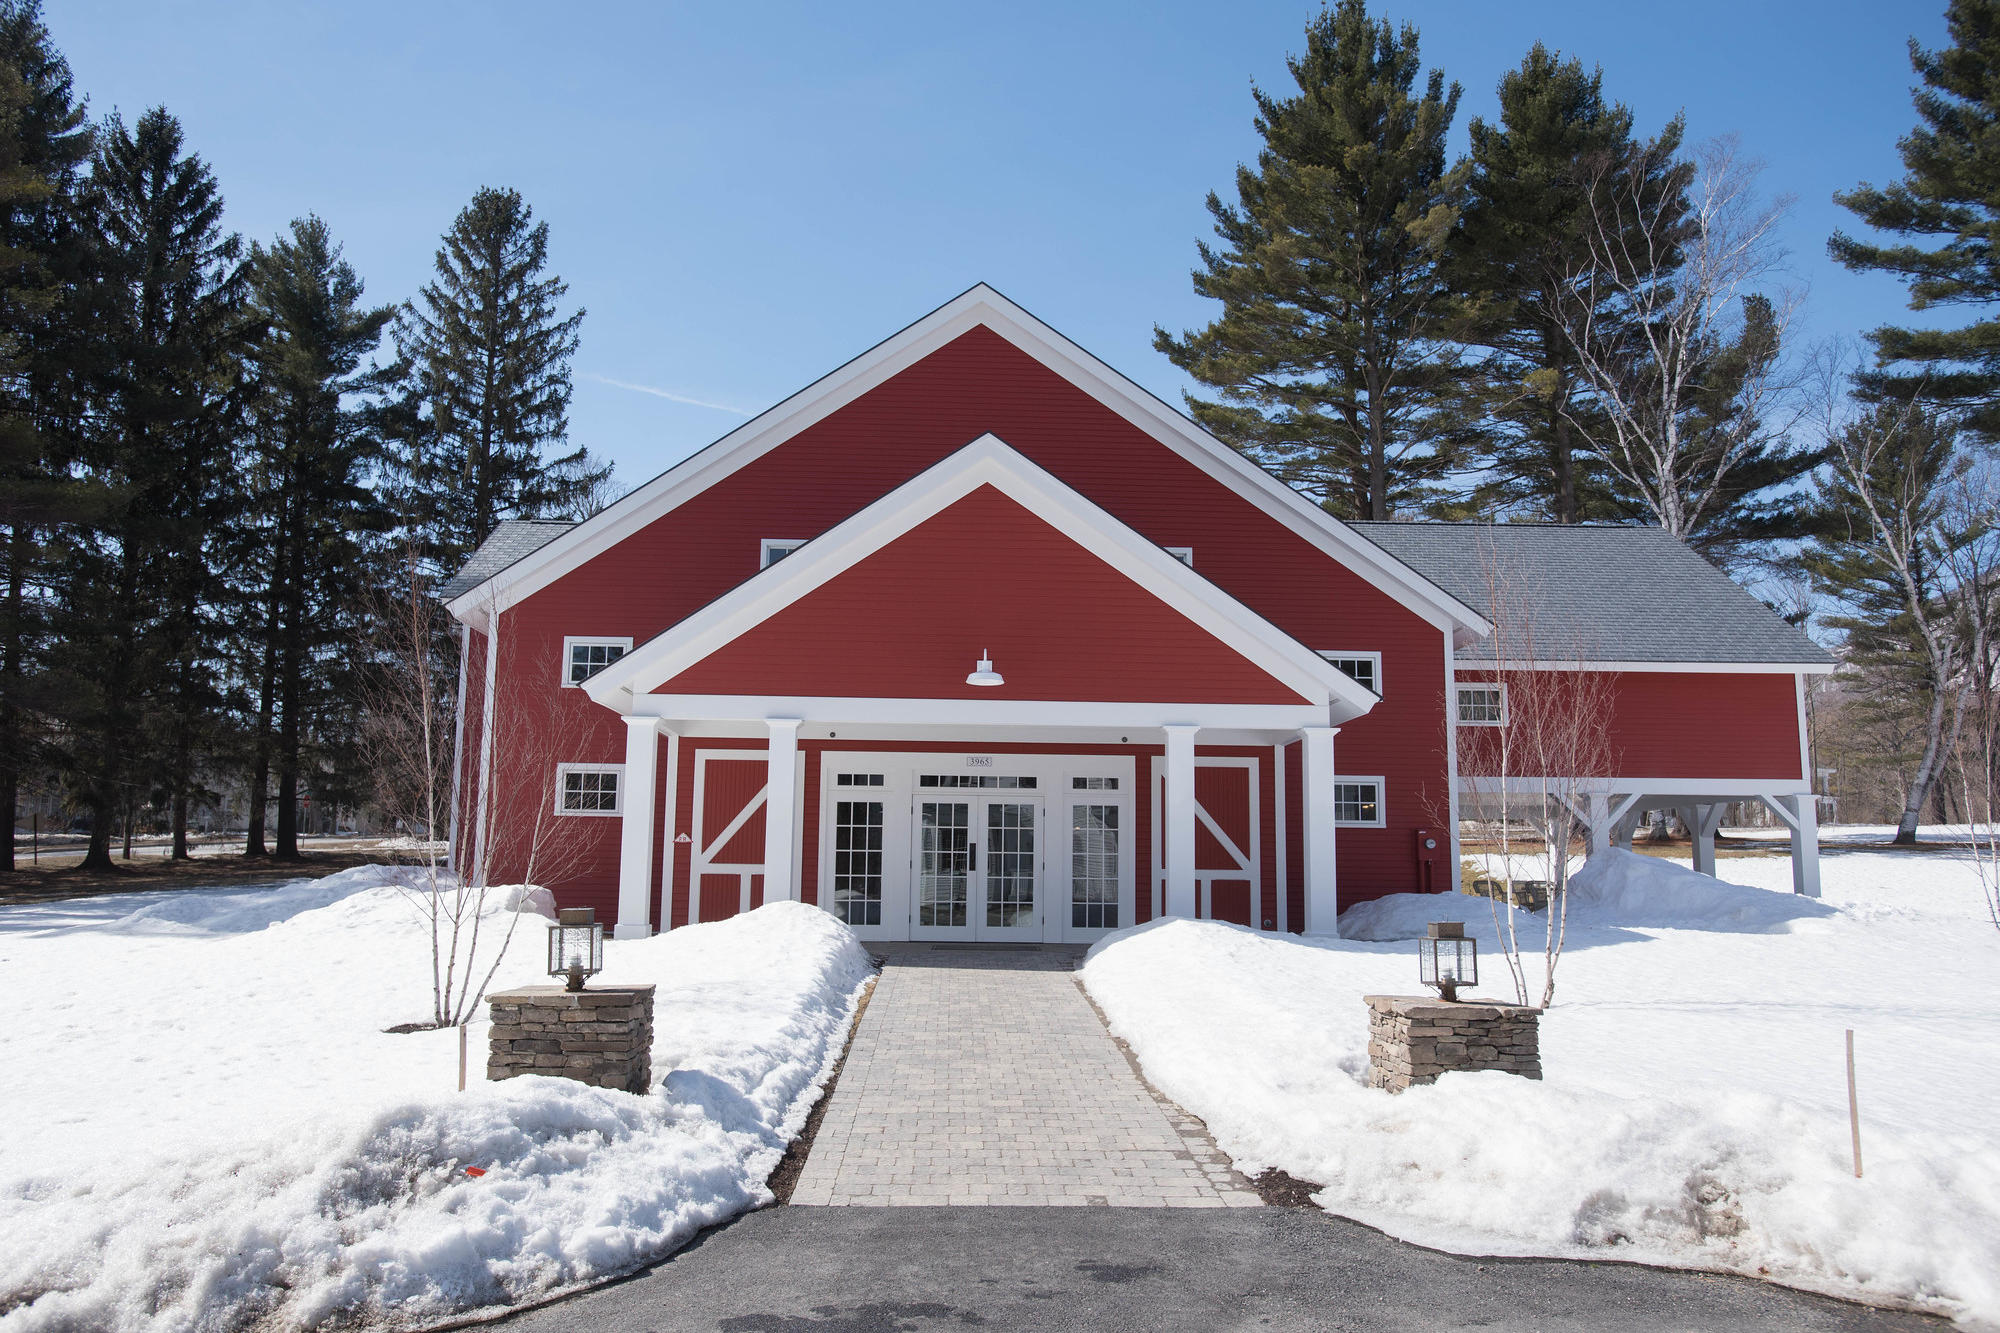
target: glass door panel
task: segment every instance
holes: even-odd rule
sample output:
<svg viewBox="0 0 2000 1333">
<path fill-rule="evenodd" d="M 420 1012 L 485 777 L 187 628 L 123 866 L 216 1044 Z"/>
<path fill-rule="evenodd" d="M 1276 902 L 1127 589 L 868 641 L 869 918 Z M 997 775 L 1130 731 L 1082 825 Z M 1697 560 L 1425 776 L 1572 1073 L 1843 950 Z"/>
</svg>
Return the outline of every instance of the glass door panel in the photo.
<svg viewBox="0 0 2000 1333">
<path fill-rule="evenodd" d="M 1123 878 L 1120 805 L 1078 803 L 1071 806 L 1071 882 L 1070 927 L 1080 930 L 1111 930 L 1124 924 L 1119 918 L 1119 898 Z"/>
<path fill-rule="evenodd" d="M 968 925 L 968 895 L 971 867 L 971 803 L 940 801 L 918 802 L 917 891 L 917 928 L 962 928 Z"/>
<path fill-rule="evenodd" d="M 833 913 L 849 926 L 878 926 L 882 925 L 884 804 L 879 801 L 835 801 L 833 829 Z"/>
<path fill-rule="evenodd" d="M 1036 808 L 1032 803 L 990 802 L 985 806 L 984 926 L 991 928 L 1013 928 L 1039 924 L 1036 900 Z"/>
</svg>

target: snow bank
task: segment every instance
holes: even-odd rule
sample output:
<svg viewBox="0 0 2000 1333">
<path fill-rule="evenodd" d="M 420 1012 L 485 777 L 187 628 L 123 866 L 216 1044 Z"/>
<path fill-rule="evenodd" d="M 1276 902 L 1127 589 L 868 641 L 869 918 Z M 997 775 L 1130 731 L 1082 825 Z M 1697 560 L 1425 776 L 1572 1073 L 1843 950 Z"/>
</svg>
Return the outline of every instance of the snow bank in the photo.
<svg viewBox="0 0 2000 1333">
<path fill-rule="evenodd" d="M 1364 994 L 1415 992 L 1414 946 L 1362 938 L 1310 943 L 1211 923 L 1175 921 L 1127 930 L 1096 945 L 1082 970 L 1085 984 L 1158 1087 L 1207 1122 L 1222 1148 L 1252 1174 L 1270 1165 L 1324 1185 L 1319 1203 L 1409 1240 L 1459 1252 L 1609 1258 L 1745 1273 L 1831 1293 L 2000 1319 L 2000 1083 L 1991 1074 L 2000 1016 L 1969 979 L 1992 966 L 2000 947 L 1953 918 L 1891 920 L 1706 880 L 1671 865 L 1632 855 L 1603 863 L 1579 890 L 1555 1009 L 1544 1017 L 1544 1084 L 1493 1074 L 1458 1074 L 1396 1096 L 1368 1089 Z M 1343 915 L 1348 933 L 1408 940 L 1429 919 L 1465 919 L 1491 968 L 1492 908 L 1482 899 L 1405 895 Z M 1862 1041 L 1865 1179 L 1852 1177 L 1840 1055 L 1844 1025 Z M 1539 954 L 1539 918 L 1522 917 L 1523 940 Z"/>
<path fill-rule="evenodd" d="M 630 1268 L 672 1250 L 700 1228 L 769 1200 L 764 1183 L 822 1087 L 870 965 L 851 933 L 826 913 L 792 902 L 641 941 L 608 941 L 605 980 L 656 983 L 655 1092 L 643 1097 L 536 1076 L 456 1090 L 455 1032 L 383 1033 L 428 1011 L 427 935 L 404 898 L 371 870 L 257 894 L 180 893 L 115 916 L 0 912 L 0 965 L 21 976 L 9 1046 L 16 1067 L 38 1071 L 0 1095 L 0 1311 L 3 1330 L 405 1326 L 555 1290 Z M 543 922 L 526 915 L 494 987 L 538 982 Z M 473 1079 L 483 1070 L 484 1025 L 471 1030 Z M 504 931 L 512 912 L 497 908 L 483 928 Z"/>
</svg>

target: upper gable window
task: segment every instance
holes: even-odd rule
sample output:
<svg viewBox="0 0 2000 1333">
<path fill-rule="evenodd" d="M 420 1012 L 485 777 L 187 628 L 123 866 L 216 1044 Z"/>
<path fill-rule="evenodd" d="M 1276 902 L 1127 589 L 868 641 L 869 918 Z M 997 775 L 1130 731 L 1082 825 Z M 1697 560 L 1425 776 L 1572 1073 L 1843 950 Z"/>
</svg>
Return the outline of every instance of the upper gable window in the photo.
<svg viewBox="0 0 2000 1333">
<path fill-rule="evenodd" d="M 569 637 L 564 638 L 562 686 L 567 687 L 578 687 L 597 673 L 623 657 L 634 646 L 631 637 L 615 638 Z"/>
<path fill-rule="evenodd" d="M 1194 551 L 1192 547 L 1178 546 L 1168 546 L 1163 548 L 1167 553 L 1192 569 L 1194 563 Z"/>
<path fill-rule="evenodd" d="M 1380 652 L 1355 652 L 1321 651 L 1320 656 L 1379 697 L 1383 697 L 1382 658 Z"/>
<path fill-rule="evenodd" d="M 760 543 L 760 569 L 768 568 L 779 560 L 793 553 L 806 543 L 806 539 L 763 539 Z"/>
</svg>

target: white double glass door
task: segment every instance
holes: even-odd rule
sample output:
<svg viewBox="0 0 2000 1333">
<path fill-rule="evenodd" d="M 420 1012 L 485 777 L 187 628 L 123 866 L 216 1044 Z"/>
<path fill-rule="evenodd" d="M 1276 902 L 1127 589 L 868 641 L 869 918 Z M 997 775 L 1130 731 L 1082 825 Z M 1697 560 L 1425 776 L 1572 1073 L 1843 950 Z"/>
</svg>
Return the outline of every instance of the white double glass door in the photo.
<svg viewBox="0 0 2000 1333">
<path fill-rule="evenodd" d="M 913 802 L 912 910 L 911 933 L 914 939 L 1041 940 L 1044 933 L 1046 861 L 1043 800 L 1010 792 L 991 796 L 922 791 Z"/>
</svg>

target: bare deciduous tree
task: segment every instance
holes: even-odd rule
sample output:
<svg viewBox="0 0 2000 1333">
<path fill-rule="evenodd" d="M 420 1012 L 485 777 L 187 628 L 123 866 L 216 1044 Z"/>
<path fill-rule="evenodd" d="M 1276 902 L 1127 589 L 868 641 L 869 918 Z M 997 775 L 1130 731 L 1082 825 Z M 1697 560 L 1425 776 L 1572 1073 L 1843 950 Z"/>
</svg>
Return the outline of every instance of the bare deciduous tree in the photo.
<svg viewBox="0 0 2000 1333">
<path fill-rule="evenodd" d="M 1564 285 L 1569 295 L 1563 326 L 1591 392 L 1566 413 L 1592 453 L 1641 500 L 1664 531 L 1688 539 L 1727 508 L 1744 467 L 1786 436 L 1798 414 L 1788 406 L 1794 382 L 1782 352 L 1801 303 L 1797 292 L 1754 290 L 1777 276 L 1783 255 L 1776 238 L 1790 201 L 1760 202 L 1756 189 L 1757 166 L 1740 158 L 1733 139 L 1711 141 L 1667 170 L 1658 159 L 1672 150 L 1660 142 L 1600 168 L 1590 184 L 1586 260 Z"/>
<path fill-rule="evenodd" d="M 1458 770 L 1479 794 L 1480 811 L 1495 818 L 1497 842 L 1473 857 L 1504 892 L 1491 900 L 1495 928 L 1519 1003 L 1528 1004 L 1535 993 L 1524 959 L 1536 942 L 1521 933 L 1522 912 L 1500 910 L 1523 900 L 1516 886 L 1521 879 L 1542 878 L 1550 887 L 1541 940 L 1540 1006 L 1553 1003 L 1557 969 L 1566 942 L 1570 846 L 1591 811 L 1592 798 L 1604 795 L 1616 759 L 1607 729 L 1614 702 L 1613 683 L 1607 674 L 1579 668 L 1594 657 L 1584 634 L 1550 614 L 1538 572 L 1488 546 L 1482 557 L 1493 660 L 1504 667 L 1492 679 L 1504 688 L 1499 725 L 1447 725 L 1456 742 Z M 1535 831 L 1533 841 L 1521 840 L 1515 830 L 1524 823 Z"/>
<path fill-rule="evenodd" d="M 370 674 L 362 745 L 375 777 L 377 802 L 391 822 L 415 840 L 420 857 L 414 879 L 399 886 L 430 928 L 434 1026 L 459 1026 L 474 1015 L 513 938 L 532 886 L 573 870 L 580 850 L 572 831 L 556 813 L 557 735 L 519 702 L 501 699 L 479 740 L 493 749 L 492 772 L 499 773 L 503 757 L 512 778 L 537 784 L 531 812 L 510 807 L 503 819 L 496 781 L 470 795 L 461 845 L 470 852 L 456 874 L 447 860 L 456 718 L 441 646 L 446 643 L 443 610 L 433 595 L 414 546 L 401 557 L 397 585 L 379 598 L 369 618 Z M 519 885 L 491 884 L 491 868 L 503 852 L 509 866 L 519 865 Z M 483 955 L 481 936 L 495 907 L 504 912 L 499 942 Z M 502 671 L 511 651 L 503 640 L 500 659 Z"/>
</svg>

